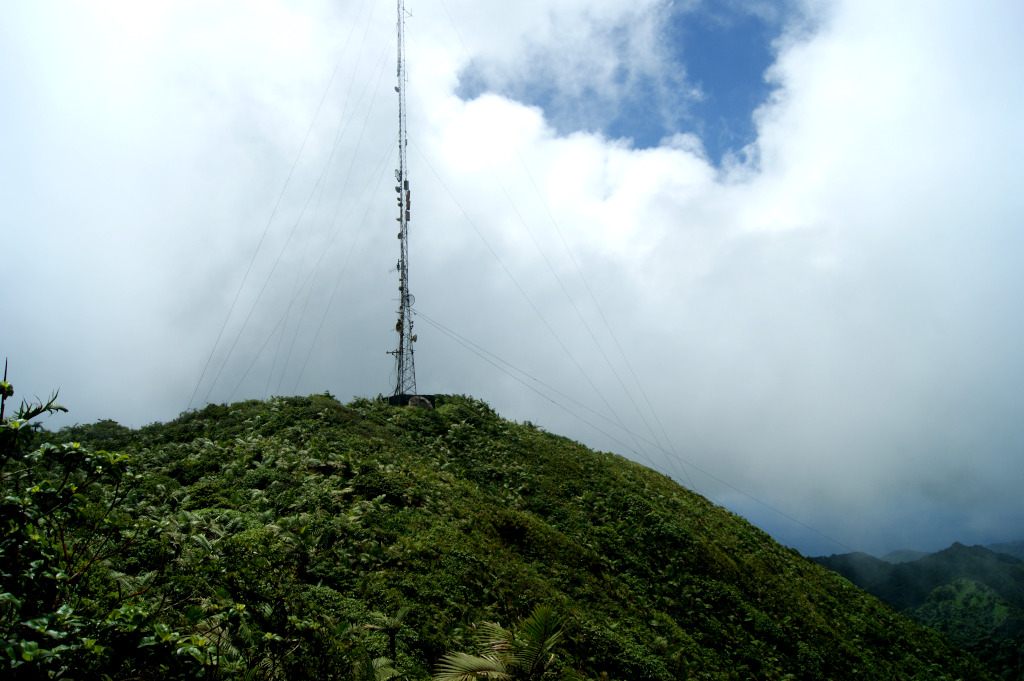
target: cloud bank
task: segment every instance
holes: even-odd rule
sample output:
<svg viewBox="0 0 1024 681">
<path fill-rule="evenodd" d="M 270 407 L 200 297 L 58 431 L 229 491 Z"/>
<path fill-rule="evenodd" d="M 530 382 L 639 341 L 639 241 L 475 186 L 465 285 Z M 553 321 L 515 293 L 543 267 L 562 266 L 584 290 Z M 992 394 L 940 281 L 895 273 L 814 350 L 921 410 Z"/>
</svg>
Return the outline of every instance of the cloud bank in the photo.
<svg viewBox="0 0 1024 681">
<path fill-rule="evenodd" d="M 773 44 L 769 97 L 753 114 L 757 140 L 715 165 L 680 112 L 697 95 L 665 27 L 702 3 L 536 2 L 488 8 L 452 1 L 439 8 L 410 6 L 410 159 L 413 201 L 411 285 L 420 311 L 417 368 L 421 391 L 476 394 L 507 415 L 653 465 L 811 554 L 1018 539 L 1024 508 L 1016 488 L 1024 475 L 1024 288 L 1022 260 L 1024 53 L 1015 33 L 1024 13 L 1016 3 L 837 3 L 788 6 Z M 391 199 L 395 148 L 393 8 L 374 4 L 199 3 L 11 3 L 0 21 L 0 83 L 12 102 L 0 114 L 8 139 L 0 168 L 4 350 L 22 395 L 59 388 L 75 422 L 107 418 L 134 425 L 171 418 L 190 405 L 327 389 L 341 397 L 391 392 L 395 241 Z M 642 148 L 604 129 L 638 88 L 679 127 L 656 147 Z"/>
</svg>

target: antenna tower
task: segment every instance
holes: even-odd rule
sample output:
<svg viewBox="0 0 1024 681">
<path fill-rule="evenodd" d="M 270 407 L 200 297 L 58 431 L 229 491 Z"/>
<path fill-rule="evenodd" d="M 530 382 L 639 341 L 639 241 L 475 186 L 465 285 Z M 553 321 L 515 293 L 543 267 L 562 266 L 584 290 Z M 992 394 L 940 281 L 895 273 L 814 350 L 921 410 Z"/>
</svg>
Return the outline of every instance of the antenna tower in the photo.
<svg viewBox="0 0 1024 681">
<path fill-rule="evenodd" d="M 408 224 L 410 220 L 410 193 L 407 160 L 406 89 L 408 83 L 405 60 L 405 11 L 404 0 L 397 0 L 397 84 L 395 88 L 399 102 L 399 163 L 395 174 L 398 211 L 400 254 L 398 262 L 400 305 L 395 329 L 399 336 L 397 349 L 389 352 L 396 357 L 396 387 L 391 403 L 408 404 L 409 396 L 416 396 L 416 388 L 413 345 L 417 338 L 413 331 L 412 306 L 416 300 L 409 291 L 408 260 Z"/>
</svg>

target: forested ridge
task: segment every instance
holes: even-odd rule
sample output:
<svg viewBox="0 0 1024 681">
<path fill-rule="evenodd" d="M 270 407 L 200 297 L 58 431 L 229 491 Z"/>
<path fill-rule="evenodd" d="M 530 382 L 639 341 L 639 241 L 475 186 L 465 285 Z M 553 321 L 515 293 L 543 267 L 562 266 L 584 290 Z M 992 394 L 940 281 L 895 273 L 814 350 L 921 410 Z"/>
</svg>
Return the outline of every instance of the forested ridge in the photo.
<svg viewBox="0 0 1024 681">
<path fill-rule="evenodd" d="M 32 419 L 57 405 L 27 405 L 0 427 L 3 515 L 1 607 L 4 678 L 218 679 L 459 679 L 457 665 L 497 665 L 490 678 L 697 679 L 992 679 L 977 661 L 836 575 L 659 473 L 613 454 L 597 452 L 535 426 L 505 421 L 483 402 L 463 396 L 439 396 L 434 410 L 392 407 L 382 399 L 357 399 L 345 406 L 328 394 L 209 406 L 164 423 L 131 430 L 108 420 L 53 432 L 31 428 Z"/>
<path fill-rule="evenodd" d="M 892 564 L 862 553 L 843 554 L 813 558 L 819 563 L 835 571 L 916 621 L 933 628 L 978 657 L 1000 678 L 1017 680 L 1024 676 L 1024 562 L 1012 555 L 997 552 L 982 546 L 969 546 L 955 543 L 949 548 L 902 563 Z M 1007 543 L 996 547 L 1019 548 L 1019 543 Z"/>
</svg>

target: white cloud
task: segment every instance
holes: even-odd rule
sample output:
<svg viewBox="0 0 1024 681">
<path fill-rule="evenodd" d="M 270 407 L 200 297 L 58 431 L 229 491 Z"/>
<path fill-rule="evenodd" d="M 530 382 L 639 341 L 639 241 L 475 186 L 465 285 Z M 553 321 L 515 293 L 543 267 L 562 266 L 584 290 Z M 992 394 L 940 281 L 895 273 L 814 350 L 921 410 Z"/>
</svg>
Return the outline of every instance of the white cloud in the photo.
<svg viewBox="0 0 1024 681">
<path fill-rule="evenodd" d="M 456 67 L 447 74 L 446 85 L 453 88 L 457 80 L 466 92 L 493 91 L 522 101 L 543 102 L 551 123 L 559 130 L 599 129 L 622 113 L 623 99 L 651 89 L 657 96 L 642 95 L 653 106 L 660 102 L 678 107 L 701 96 L 698 90 L 686 82 L 685 68 L 671 60 L 662 33 L 663 23 L 674 8 L 663 0 L 645 0 L 633 3 L 568 1 L 559 3 L 537 1 L 510 3 L 481 12 L 475 5 L 452 4 L 458 27 L 448 21 L 447 11 L 429 15 L 423 12 L 414 15 L 411 27 L 422 21 L 428 37 L 411 38 L 411 56 Z M 677 120 L 683 112 L 663 106 L 660 115 L 670 122 Z"/>
</svg>

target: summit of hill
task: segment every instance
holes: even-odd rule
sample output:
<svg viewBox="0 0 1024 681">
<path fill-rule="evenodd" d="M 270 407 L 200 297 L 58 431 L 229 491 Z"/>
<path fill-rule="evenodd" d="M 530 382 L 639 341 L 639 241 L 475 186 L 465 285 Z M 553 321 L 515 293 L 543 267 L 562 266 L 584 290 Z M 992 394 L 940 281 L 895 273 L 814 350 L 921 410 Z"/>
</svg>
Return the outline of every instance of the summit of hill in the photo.
<svg viewBox="0 0 1024 681">
<path fill-rule="evenodd" d="M 103 659 L 112 671 L 143 678 L 379 679 L 378 662 L 405 679 L 430 679 L 445 654 L 473 649 L 487 621 L 514 630 L 542 605 L 558 615 L 562 625 L 548 675 L 629 681 L 683 679 L 994 679 L 977 660 L 831 571 L 777 542 L 750 523 L 654 471 L 617 455 L 597 451 L 533 425 L 504 420 L 482 401 L 462 396 L 437 396 L 435 410 L 389 406 L 384 399 L 357 399 L 346 405 L 327 394 L 208 406 L 165 423 L 130 430 L 109 420 L 36 435 L 59 448 L 79 441 L 83 450 L 113 452 L 125 472 L 115 483 L 88 491 L 98 506 L 116 499 L 120 513 L 109 514 L 102 528 L 95 514 L 67 524 L 67 532 L 123 538 L 122 548 L 96 563 L 74 592 L 62 591 L 77 616 L 101 622 L 81 635 L 103 645 L 102 635 L 122 641 L 121 652 Z M 136 630 L 101 625 L 130 606 L 138 613 Z"/>
</svg>

